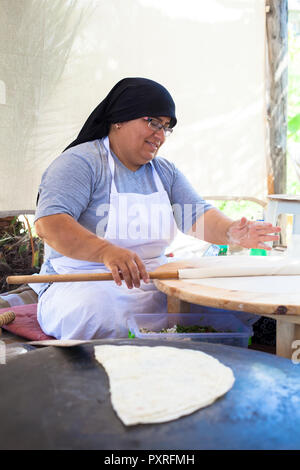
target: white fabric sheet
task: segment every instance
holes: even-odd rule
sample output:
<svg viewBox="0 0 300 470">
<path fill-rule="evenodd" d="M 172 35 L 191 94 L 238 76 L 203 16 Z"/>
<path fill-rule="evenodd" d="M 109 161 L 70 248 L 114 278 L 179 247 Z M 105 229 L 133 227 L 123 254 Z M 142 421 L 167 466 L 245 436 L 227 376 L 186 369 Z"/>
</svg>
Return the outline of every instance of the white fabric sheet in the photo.
<svg viewBox="0 0 300 470">
<path fill-rule="evenodd" d="M 1 174 L 0 215 L 34 211 L 38 187 L 43 171 L 77 135 L 87 117 L 118 80 L 130 76 L 144 76 L 158 81 L 168 88 L 176 101 L 178 123 L 172 136 L 159 153 L 174 162 L 202 195 L 218 195 L 249 196 L 263 198 L 266 192 L 265 132 L 265 2 L 261 0 L 189 0 L 185 3 L 180 0 L 78 0 L 74 1 L 30 0 L 0 0 L 0 50 L 1 58 L 0 81 L 0 159 Z"/>
</svg>

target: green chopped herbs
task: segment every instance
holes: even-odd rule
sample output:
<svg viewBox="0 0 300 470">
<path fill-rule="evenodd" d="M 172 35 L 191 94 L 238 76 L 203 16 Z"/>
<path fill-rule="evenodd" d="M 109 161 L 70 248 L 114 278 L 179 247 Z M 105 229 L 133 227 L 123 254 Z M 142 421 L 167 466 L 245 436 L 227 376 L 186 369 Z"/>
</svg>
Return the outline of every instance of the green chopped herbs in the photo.
<svg viewBox="0 0 300 470">
<path fill-rule="evenodd" d="M 174 325 L 174 327 L 170 328 L 166 328 L 159 331 L 151 331 L 150 329 L 144 328 L 140 328 L 140 332 L 143 333 L 150 333 L 154 334 L 161 333 L 220 333 L 220 331 L 218 331 L 214 328 L 211 326 L 189 325 L 191 326 Z M 227 330 L 226 333 L 231 331 Z"/>
<path fill-rule="evenodd" d="M 196 325 L 186 326 L 176 325 L 176 332 L 179 333 L 215 333 L 218 331 L 213 328 L 214 327 L 208 326 L 202 326 Z"/>
</svg>

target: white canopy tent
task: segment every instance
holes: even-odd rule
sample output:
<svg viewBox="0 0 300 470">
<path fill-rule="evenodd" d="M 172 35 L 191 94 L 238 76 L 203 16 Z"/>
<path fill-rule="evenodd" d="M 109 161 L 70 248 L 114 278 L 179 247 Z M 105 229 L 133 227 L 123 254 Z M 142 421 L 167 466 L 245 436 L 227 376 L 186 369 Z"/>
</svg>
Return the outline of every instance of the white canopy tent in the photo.
<svg viewBox="0 0 300 470">
<path fill-rule="evenodd" d="M 47 167 L 76 136 L 87 117 L 118 80 L 130 76 L 139 76 L 153 79 L 163 84 L 171 93 L 176 103 L 178 123 L 172 136 L 164 146 L 160 155 L 173 161 L 184 173 L 201 195 L 226 195 L 264 199 L 267 193 L 266 159 L 265 52 L 265 0 L 257 0 L 135 0 L 0 0 L 0 169 L 1 175 L 0 216 L 33 213 L 41 175 Z"/>
</svg>

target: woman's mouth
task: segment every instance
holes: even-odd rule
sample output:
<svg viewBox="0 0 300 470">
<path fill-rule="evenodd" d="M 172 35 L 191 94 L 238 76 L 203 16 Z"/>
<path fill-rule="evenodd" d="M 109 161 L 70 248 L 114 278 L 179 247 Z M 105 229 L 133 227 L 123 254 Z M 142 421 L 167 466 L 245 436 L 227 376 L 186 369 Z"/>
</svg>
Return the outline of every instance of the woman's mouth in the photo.
<svg viewBox="0 0 300 470">
<path fill-rule="evenodd" d="M 156 152 L 158 150 L 159 146 L 153 142 L 149 141 L 146 141 L 147 144 L 151 147 L 154 152 Z"/>
</svg>

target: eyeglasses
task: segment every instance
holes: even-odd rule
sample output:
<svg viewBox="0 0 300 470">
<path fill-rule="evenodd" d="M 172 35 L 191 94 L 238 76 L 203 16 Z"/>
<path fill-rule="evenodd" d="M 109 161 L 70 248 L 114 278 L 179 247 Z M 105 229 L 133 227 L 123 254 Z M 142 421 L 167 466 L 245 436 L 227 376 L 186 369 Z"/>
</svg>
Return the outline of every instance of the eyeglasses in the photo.
<svg viewBox="0 0 300 470">
<path fill-rule="evenodd" d="M 162 128 L 164 131 L 165 138 L 171 135 L 173 131 L 173 129 L 169 127 L 163 125 L 157 120 L 153 118 L 147 117 L 145 117 L 144 120 L 148 122 L 148 127 L 154 131 L 155 132 L 157 132 L 161 130 Z"/>
</svg>

